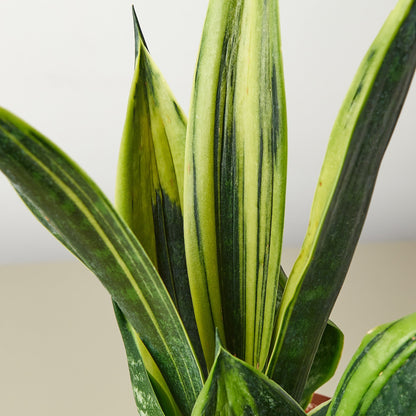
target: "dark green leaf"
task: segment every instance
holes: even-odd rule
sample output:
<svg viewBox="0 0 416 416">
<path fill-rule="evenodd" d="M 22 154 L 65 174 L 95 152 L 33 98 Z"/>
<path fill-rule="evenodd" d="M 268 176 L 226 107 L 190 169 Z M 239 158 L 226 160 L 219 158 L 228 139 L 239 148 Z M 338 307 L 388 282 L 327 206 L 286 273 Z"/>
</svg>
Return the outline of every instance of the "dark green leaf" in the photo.
<svg viewBox="0 0 416 416">
<path fill-rule="evenodd" d="M 202 378 L 198 363 L 179 316 L 161 279 L 139 242 L 102 193 L 86 174 L 48 140 L 34 129 L 4 109 L 0 109 L 0 167 L 30 209 L 47 228 L 97 275 L 141 338 L 163 374 L 178 405 L 185 414 L 189 414 L 202 385 Z"/>
<path fill-rule="evenodd" d="M 332 378 L 337 368 L 341 355 L 343 347 L 344 336 L 341 330 L 333 323 L 329 321 L 326 326 L 311 368 L 311 370 L 308 376 L 301 403 L 305 407 L 316 390 L 325 383 Z"/>
<path fill-rule="evenodd" d="M 343 347 L 344 336 L 342 332 L 332 321 L 328 321 L 323 334 L 308 377 L 301 402 L 302 407 L 306 407 L 315 391 L 333 376 L 340 360 Z M 287 283 L 287 276 L 282 266 L 280 270 L 279 281 L 278 301 L 276 309 L 276 313 L 278 313 L 282 296 Z"/>
<path fill-rule="evenodd" d="M 414 416 L 415 412 L 416 382 L 416 313 L 391 323 L 384 325 L 370 332 L 364 339 L 344 373 L 333 398 L 327 416 L 351 416 L 355 415 L 378 416 Z"/>
<path fill-rule="evenodd" d="M 329 401 L 320 405 L 308 413 L 309 416 L 326 416 L 331 402 Z"/>
<path fill-rule="evenodd" d="M 113 301 L 114 310 L 123 339 L 126 351 L 131 381 L 134 397 L 139 414 L 145 414 L 150 416 L 181 415 L 167 387 L 156 380 L 152 382 L 144 364 L 140 350 L 140 340 L 134 329 L 125 318 L 122 312 Z M 158 388 L 154 390 L 153 385 L 157 383 Z"/>
<path fill-rule="evenodd" d="M 302 396 L 305 383 L 329 315 L 345 277 L 366 216 L 379 167 L 405 99 L 416 66 L 416 6 L 414 0 L 400 0 L 366 55 L 349 91 L 334 126 L 312 207 L 309 227 L 300 253 L 288 281 L 278 319 L 278 338 L 268 370 L 269 375 L 299 401 Z"/>
</svg>

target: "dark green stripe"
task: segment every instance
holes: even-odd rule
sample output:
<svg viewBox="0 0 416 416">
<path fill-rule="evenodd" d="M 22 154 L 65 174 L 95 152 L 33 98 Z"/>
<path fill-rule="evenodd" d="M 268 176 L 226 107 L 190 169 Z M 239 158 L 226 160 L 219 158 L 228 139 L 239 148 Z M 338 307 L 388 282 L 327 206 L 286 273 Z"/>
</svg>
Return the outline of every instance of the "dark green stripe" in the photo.
<svg viewBox="0 0 416 416">
<path fill-rule="evenodd" d="M 272 378 L 296 398 L 300 400 L 310 367 L 328 318 L 346 275 L 365 219 L 381 161 L 397 120 L 414 73 L 416 62 L 416 6 L 412 6 L 410 12 L 392 42 L 377 75 L 370 93 L 356 123 L 349 147 L 337 185 L 325 217 L 311 262 L 304 276 L 293 307 L 286 309 L 285 321 L 290 320 L 290 324 L 285 323 L 287 329 L 285 333 L 282 347 L 278 358 L 273 364 Z"/>
<path fill-rule="evenodd" d="M 183 229 L 183 222 L 181 210 L 177 204 L 170 200 L 169 196 L 163 191 L 156 193 L 156 203 L 153 208 L 154 210 L 154 216 L 158 269 L 160 274 L 177 309 L 184 325 L 205 375 L 207 375 L 207 371 L 193 309 L 186 264 Z"/>
<path fill-rule="evenodd" d="M 140 25 L 134 6 L 132 6 L 133 18 L 134 27 L 135 47 L 135 59 L 136 61 L 139 54 L 139 50 L 140 44 L 142 42 L 146 49 L 148 50 L 148 46 L 147 45 L 142 31 Z"/>
<path fill-rule="evenodd" d="M 385 371 L 390 365 L 395 364 L 395 360 L 399 358 L 408 347 L 415 343 L 415 342 L 414 338 L 411 338 L 399 347 L 395 353 L 382 369 L 381 367 L 380 369 L 380 373 Z M 353 415 L 354 416 L 358 416 L 362 414 L 361 409 L 364 403 L 366 393 L 371 390 L 373 386 L 374 385 L 370 384 L 365 392 L 362 393 L 361 399 L 359 403 L 358 402 L 357 407 Z M 389 381 L 390 380 L 386 380 L 386 385 Z M 393 373 L 391 377 L 393 377 L 395 373 Z M 372 381 L 375 382 L 376 380 Z M 415 379 L 416 381 L 416 376 Z"/>
<path fill-rule="evenodd" d="M 1 109 L 0 132 L 0 166 L 12 182 L 18 192 L 40 218 L 42 223 L 56 236 L 97 275 L 116 301 L 136 330 L 160 367 L 172 389 L 172 393 L 182 402 L 183 409 L 190 410 L 202 384 L 201 376 L 181 324 L 160 279 L 142 248 L 124 223 L 117 215 L 105 197 L 92 181 L 72 162 L 47 140 L 21 121 Z M 138 293 L 127 276 L 127 271 L 131 274 L 155 316 L 156 320 L 151 317 Z M 58 182 L 50 175 L 45 166 L 76 195 L 77 201 L 72 200 Z M 92 217 L 98 224 L 97 228 L 90 221 Z M 110 250 L 112 246 L 119 257 Z M 82 206 L 87 210 L 88 214 L 81 210 Z M 98 227 L 105 236 L 98 233 Z"/>
<path fill-rule="evenodd" d="M 192 155 L 193 160 L 192 167 L 193 181 L 194 215 L 197 243 L 199 254 L 199 259 L 204 275 L 202 280 L 205 282 L 206 288 L 206 293 L 208 294 L 209 310 L 204 313 L 211 313 L 211 321 L 215 323 L 213 314 L 211 300 L 209 294 L 208 281 L 208 277 L 206 273 L 206 267 L 205 260 L 202 249 L 203 245 L 203 241 L 202 240 L 200 222 L 198 204 L 199 206 L 198 197 L 198 191 L 197 189 L 195 155 Z"/>
<path fill-rule="evenodd" d="M 394 415 L 398 415 L 402 416 L 407 415 L 415 415 L 416 379 L 416 353 L 415 351 L 392 376 L 389 380 L 383 387 L 366 412 L 366 416 Z"/>
<path fill-rule="evenodd" d="M 175 413 L 168 400 L 163 400 L 163 404 L 162 408 L 151 382 L 136 343 L 134 336 L 131 332 L 127 321 L 117 304 L 113 300 L 113 306 L 115 314 L 123 340 L 126 352 L 131 382 L 137 409 L 139 413 L 146 412 L 153 416 L 164 416 L 168 410 L 173 416 Z M 161 397 L 163 392 L 159 390 Z"/>
<path fill-rule="evenodd" d="M 238 220 L 239 216 L 239 198 L 238 161 L 236 153 L 236 135 L 234 121 L 234 100 L 236 72 L 236 64 L 238 53 L 242 13 L 245 1 L 238 0 L 228 7 L 231 12 L 223 40 L 216 96 L 214 140 L 214 181 L 215 215 L 217 242 L 218 274 L 219 276 L 223 310 L 223 316 L 227 348 L 239 357 L 244 356 L 245 348 L 245 337 L 241 335 L 245 332 L 244 305 L 241 301 L 242 286 L 240 271 L 239 242 L 240 237 Z"/>
<path fill-rule="evenodd" d="M 339 405 L 342 400 L 344 392 L 348 389 L 349 382 L 354 375 L 359 366 L 363 363 L 361 362 L 366 359 L 367 355 L 372 348 L 383 338 L 387 331 L 393 327 L 397 323 L 395 322 L 389 326 L 375 336 L 363 349 L 355 359 L 353 363 L 344 374 L 342 380 L 342 385 L 337 388 L 337 392 L 334 399 L 332 400 L 331 415 L 335 415 L 339 406 Z"/>
</svg>

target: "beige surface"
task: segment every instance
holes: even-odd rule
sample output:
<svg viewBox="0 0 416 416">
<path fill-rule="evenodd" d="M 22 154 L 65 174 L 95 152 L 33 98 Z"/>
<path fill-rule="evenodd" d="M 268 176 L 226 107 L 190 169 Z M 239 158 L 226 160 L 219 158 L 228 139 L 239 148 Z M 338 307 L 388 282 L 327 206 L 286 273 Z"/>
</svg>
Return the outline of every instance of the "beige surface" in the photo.
<svg viewBox="0 0 416 416">
<path fill-rule="evenodd" d="M 122 344 L 113 315 L 109 297 L 98 281 L 81 265 L 75 262 L 68 263 L 4 266 L 0 268 L 0 415 L 15 416 L 75 416 L 136 415 Z M 416 277 L 416 242 L 391 244 L 361 245 L 357 252 L 347 280 L 333 314 L 333 320 L 344 330 L 346 341 L 342 369 L 367 330 L 376 325 L 415 311 Z M 296 256 L 296 250 L 285 250 L 284 262 L 287 270 Z M 322 389 L 323 393 L 332 394 L 335 381 Z"/>
</svg>

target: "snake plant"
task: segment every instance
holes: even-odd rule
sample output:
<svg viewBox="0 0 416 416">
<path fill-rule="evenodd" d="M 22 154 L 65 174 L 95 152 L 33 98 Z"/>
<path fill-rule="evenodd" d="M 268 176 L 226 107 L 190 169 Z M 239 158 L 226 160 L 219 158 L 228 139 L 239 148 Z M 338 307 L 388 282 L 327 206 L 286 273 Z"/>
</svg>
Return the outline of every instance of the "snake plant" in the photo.
<svg viewBox="0 0 416 416">
<path fill-rule="evenodd" d="M 287 135 L 285 99 L 278 5 L 278 0 L 210 0 L 196 68 L 189 118 L 185 116 L 152 59 L 135 14 L 135 68 L 122 139 L 114 207 L 84 171 L 39 132 L 5 109 L 0 109 L 0 167 L 31 211 L 70 251 L 92 270 L 111 294 L 116 317 L 124 341 L 137 408 L 140 415 L 303 415 L 313 393 L 334 374 L 342 349 L 343 333 L 328 318 L 342 285 L 362 229 L 380 165 L 411 82 L 416 63 L 416 0 L 399 0 L 367 52 L 347 94 L 334 125 L 314 197 L 308 229 L 298 258 L 287 277 L 280 260 L 285 206 Z M 416 313 L 373 330 L 365 337 L 342 378 L 332 400 L 312 411 L 316 415 L 414 415 L 416 410 Z"/>
</svg>

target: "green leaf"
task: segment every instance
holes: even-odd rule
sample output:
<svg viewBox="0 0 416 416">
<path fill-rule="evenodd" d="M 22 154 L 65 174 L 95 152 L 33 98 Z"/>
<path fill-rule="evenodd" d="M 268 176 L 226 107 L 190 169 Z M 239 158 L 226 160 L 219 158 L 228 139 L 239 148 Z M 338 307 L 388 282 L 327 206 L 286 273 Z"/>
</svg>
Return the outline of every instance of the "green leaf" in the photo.
<svg viewBox="0 0 416 416">
<path fill-rule="evenodd" d="M 259 371 L 220 348 L 207 381 L 195 405 L 192 416 L 208 416 L 221 415 L 238 416 L 242 415 L 271 416 L 279 415 L 292 416 L 306 415 L 303 410 L 285 391 Z"/>
<path fill-rule="evenodd" d="M 120 151 L 116 191 L 116 208 L 139 240 L 161 276 L 183 322 L 202 367 L 205 365 L 194 314 L 186 265 L 183 229 L 182 205 L 186 127 L 186 119 L 161 74 L 151 58 L 144 43 L 137 17 L 134 13 L 136 48 L 136 65 L 130 95 Z"/>
<path fill-rule="evenodd" d="M 344 337 L 342 332 L 333 322 L 328 321 L 322 337 L 309 374 L 306 383 L 301 403 L 304 407 L 308 404 L 313 393 L 321 386 L 331 379 L 335 372 L 342 354 Z"/>
<path fill-rule="evenodd" d="M 331 403 L 332 402 L 328 401 L 324 403 L 323 403 L 315 408 L 309 412 L 308 413 L 309 416 L 326 416 L 330 405 Z"/>
<path fill-rule="evenodd" d="M 147 371 L 140 350 L 142 347 L 140 339 L 133 327 L 128 322 L 115 302 L 113 302 L 116 317 L 123 339 L 126 351 L 133 392 L 138 412 L 151 416 L 175 415 L 180 416 L 181 414 L 177 407 L 169 390 L 164 381 L 159 379 L 151 381 L 151 377 Z M 159 387 L 155 390 L 152 386 L 156 384 Z M 156 390 L 159 394 L 160 400 L 156 392 Z"/>
<path fill-rule="evenodd" d="M 218 328 L 221 339 L 230 352 L 259 368 L 263 368 L 269 355 L 270 344 L 274 334 L 275 312 L 277 298 L 286 182 L 286 121 L 277 1 L 211 0 L 204 28 L 195 79 L 187 134 L 184 206 L 185 241 L 191 290 L 195 306 L 195 312 L 207 361 L 211 364 L 214 356 L 215 328 Z"/>
<path fill-rule="evenodd" d="M 368 334 L 362 342 L 343 375 L 335 394 L 328 412 L 328 416 L 370 415 L 413 416 L 415 412 L 416 382 L 416 313 L 389 324 L 381 326 Z"/>
<path fill-rule="evenodd" d="M 141 338 L 163 374 L 178 405 L 185 414 L 190 414 L 194 402 L 202 386 L 202 376 L 192 348 L 181 321 L 160 277 L 139 242 L 96 185 L 65 155 L 43 136 L 21 120 L 0 108 L 0 169 L 4 172 L 26 204 L 44 225 L 89 268 L 97 275 Z"/>
<path fill-rule="evenodd" d="M 345 277 L 366 216 L 380 163 L 391 136 L 409 87 L 416 66 L 416 8 L 414 0 L 401 0 L 387 20 L 363 61 L 348 93 L 334 126 L 312 207 L 309 227 L 299 256 L 289 278 L 278 319 L 278 339 L 267 373 L 297 400 L 301 399 L 307 376 L 329 315 Z"/>
<path fill-rule="evenodd" d="M 307 380 L 301 401 L 301 405 L 306 408 L 309 403 L 313 393 L 333 376 L 337 368 L 342 353 L 344 337 L 342 332 L 333 322 L 329 320 L 326 326 L 316 354 L 309 374 Z M 279 281 L 278 304 L 277 303 L 276 313 L 278 313 L 281 299 L 282 296 L 287 283 L 287 277 L 285 272 L 281 266 Z"/>
</svg>

